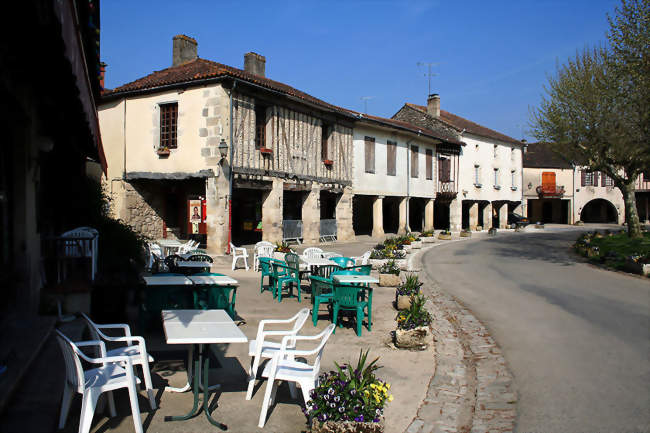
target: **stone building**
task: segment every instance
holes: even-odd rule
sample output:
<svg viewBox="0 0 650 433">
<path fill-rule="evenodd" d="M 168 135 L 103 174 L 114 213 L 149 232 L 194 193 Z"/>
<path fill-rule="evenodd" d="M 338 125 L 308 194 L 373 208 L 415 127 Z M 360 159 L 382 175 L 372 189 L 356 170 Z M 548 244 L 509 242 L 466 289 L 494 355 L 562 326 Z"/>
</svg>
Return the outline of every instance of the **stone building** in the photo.
<svg viewBox="0 0 650 433">
<path fill-rule="evenodd" d="M 108 164 L 106 187 L 113 199 L 113 214 L 150 238 L 178 237 L 183 238 L 194 237 L 205 242 L 209 252 L 220 253 L 228 249 L 229 240 L 236 244 L 247 244 L 262 240 L 276 241 L 297 237 L 307 242 L 317 242 L 324 230 L 342 240 L 352 239 L 352 149 L 354 117 L 351 113 L 265 76 L 265 57 L 255 53 L 245 54 L 243 70 L 197 57 L 197 41 L 184 35 L 173 37 L 172 66 L 106 92 L 99 108 L 100 123 Z"/>
<path fill-rule="evenodd" d="M 428 97 L 427 106 L 406 103 L 392 118 L 403 121 L 452 137 L 464 144 L 459 150 L 457 166 L 458 173 L 448 198 L 440 201 L 436 208 L 435 226 L 441 228 L 450 226 L 452 230 L 498 227 L 507 227 L 509 212 L 521 212 L 522 194 L 521 188 L 522 176 L 522 142 L 441 109 L 439 95 L 433 94 Z"/>
</svg>

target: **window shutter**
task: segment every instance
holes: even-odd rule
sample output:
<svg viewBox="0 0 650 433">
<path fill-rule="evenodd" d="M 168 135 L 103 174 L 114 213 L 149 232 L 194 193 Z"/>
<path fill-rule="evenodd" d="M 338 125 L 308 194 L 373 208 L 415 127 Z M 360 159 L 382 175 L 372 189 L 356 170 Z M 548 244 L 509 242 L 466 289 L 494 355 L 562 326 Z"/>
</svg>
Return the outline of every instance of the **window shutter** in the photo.
<svg viewBox="0 0 650 433">
<path fill-rule="evenodd" d="M 601 178 L 601 186 L 606 186 L 606 181 L 607 177 L 605 173 L 604 172 L 600 172 Z"/>
<path fill-rule="evenodd" d="M 375 138 L 365 136 L 365 173 L 375 173 Z"/>
<path fill-rule="evenodd" d="M 450 180 L 451 161 L 448 157 L 443 159 L 439 159 L 439 181 L 444 182 L 449 182 Z"/>
<path fill-rule="evenodd" d="M 329 130 L 329 126 L 325 124 L 322 124 L 322 130 L 321 151 L 321 160 L 328 160 L 328 146 Z"/>
<path fill-rule="evenodd" d="M 593 180 L 592 185 L 594 186 L 598 186 L 599 180 L 599 172 L 595 171 L 597 172 L 593 172 Z"/>
<path fill-rule="evenodd" d="M 433 167 L 432 166 L 432 162 L 433 154 L 431 149 L 427 149 L 426 152 L 426 179 L 431 181 L 432 177 L 432 171 Z"/>
<path fill-rule="evenodd" d="M 582 187 L 586 186 L 586 174 L 585 170 L 581 170 L 581 185 Z"/>
<path fill-rule="evenodd" d="M 387 141 L 387 175 L 394 176 L 396 175 L 396 147 L 397 143 L 392 141 Z"/>
<path fill-rule="evenodd" d="M 417 146 L 411 146 L 411 177 L 414 178 L 418 178 L 419 176 L 419 147 Z"/>
</svg>

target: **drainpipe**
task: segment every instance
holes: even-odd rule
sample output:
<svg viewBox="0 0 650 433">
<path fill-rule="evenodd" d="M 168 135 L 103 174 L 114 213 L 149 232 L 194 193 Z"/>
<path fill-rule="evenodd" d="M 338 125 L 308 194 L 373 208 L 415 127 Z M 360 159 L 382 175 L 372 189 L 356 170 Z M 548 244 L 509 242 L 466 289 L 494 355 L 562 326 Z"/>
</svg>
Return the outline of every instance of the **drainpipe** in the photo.
<svg viewBox="0 0 650 433">
<path fill-rule="evenodd" d="M 230 89 L 229 96 L 230 111 L 229 116 L 230 120 L 229 122 L 230 138 L 229 179 L 228 209 L 228 237 L 227 254 L 231 254 L 230 245 L 232 241 L 232 205 L 233 183 L 233 168 L 234 154 L 233 131 L 233 109 L 232 96 L 237 84 L 237 80 L 234 80 L 232 89 Z"/>
</svg>

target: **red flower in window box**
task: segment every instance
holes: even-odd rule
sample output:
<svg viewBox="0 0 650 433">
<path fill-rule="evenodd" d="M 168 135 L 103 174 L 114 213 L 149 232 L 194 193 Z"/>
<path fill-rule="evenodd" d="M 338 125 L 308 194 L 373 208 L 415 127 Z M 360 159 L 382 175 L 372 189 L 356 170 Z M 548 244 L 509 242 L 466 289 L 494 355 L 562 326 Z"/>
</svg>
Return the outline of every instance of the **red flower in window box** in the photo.
<svg viewBox="0 0 650 433">
<path fill-rule="evenodd" d="M 262 147 L 258 150 L 264 155 L 271 155 L 273 152 L 272 148 Z"/>
<path fill-rule="evenodd" d="M 326 160 L 323 160 L 323 162 L 326 166 L 331 167 L 333 165 L 333 161 L 328 159 L 324 159 Z"/>
<path fill-rule="evenodd" d="M 166 148 L 160 148 L 157 150 L 157 154 L 160 156 L 168 156 L 170 155 L 170 151 L 169 148 L 165 147 Z"/>
</svg>

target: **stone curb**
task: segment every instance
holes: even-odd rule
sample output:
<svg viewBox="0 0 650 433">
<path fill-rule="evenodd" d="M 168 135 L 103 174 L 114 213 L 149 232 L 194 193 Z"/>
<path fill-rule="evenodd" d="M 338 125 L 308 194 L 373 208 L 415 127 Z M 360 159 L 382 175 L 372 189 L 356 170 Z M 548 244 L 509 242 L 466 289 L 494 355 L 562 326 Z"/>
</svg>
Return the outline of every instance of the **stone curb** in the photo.
<svg viewBox="0 0 650 433">
<path fill-rule="evenodd" d="M 425 283 L 424 287 L 431 302 L 433 320 L 432 332 L 435 343 L 436 371 L 430 381 L 427 393 L 418 410 L 416 417 L 404 433 L 479 432 L 514 432 L 517 413 L 517 397 L 513 377 L 498 346 L 485 327 L 470 311 L 441 289 L 426 271 L 420 277 Z M 423 249 L 409 258 L 409 269 L 422 270 L 422 256 L 435 246 L 453 243 L 453 239 Z"/>
</svg>

